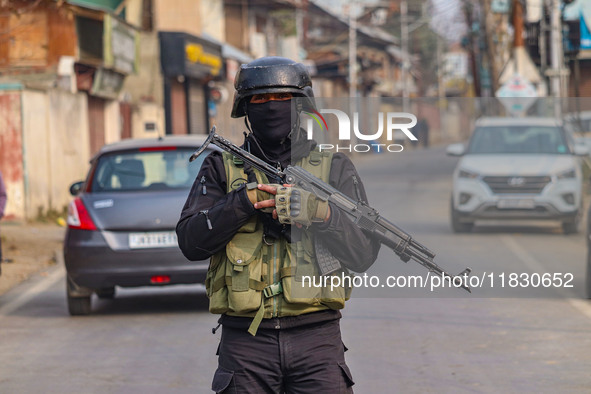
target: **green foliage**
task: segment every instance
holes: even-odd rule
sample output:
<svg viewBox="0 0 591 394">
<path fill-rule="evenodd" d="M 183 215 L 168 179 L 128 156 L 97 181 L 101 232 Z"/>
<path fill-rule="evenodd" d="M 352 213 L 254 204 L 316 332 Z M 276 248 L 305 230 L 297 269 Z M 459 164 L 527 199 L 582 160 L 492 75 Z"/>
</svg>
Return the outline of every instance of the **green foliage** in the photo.
<svg viewBox="0 0 591 394">
<path fill-rule="evenodd" d="M 295 36 L 297 33 L 296 29 L 295 12 L 290 9 L 280 9 L 282 10 L 273 11 L 269 14 L 275 21 L 277 24 L 277 28 L 280 35 L 285 36 Z"/>
<path fill-rule="evenodd" d="M 411 53 L 419 55 L 419 60 L 421 75 L 421 80 L 420 84 L 424 90 L 425 89 L 432 85 L 437 83 L 437 70 L 441 65 L 438 64 L 437 53 L 437 41 L 442 39 L 425 24 L 417 29 L 413 34 L 411 42 L 416 45 L 410 48 Z"/>
<path fill-rule="evenodd" d="M 37 213 L 35 221 L 43 223 L 54 223 L 60 218 L 65 218 L 67 215 L 67 206 L 62 207 L 62 209 L 58 210 L 51 208 L 46 210 L 42 207 L 40 205 L 37 209 Z"/>
</svg>

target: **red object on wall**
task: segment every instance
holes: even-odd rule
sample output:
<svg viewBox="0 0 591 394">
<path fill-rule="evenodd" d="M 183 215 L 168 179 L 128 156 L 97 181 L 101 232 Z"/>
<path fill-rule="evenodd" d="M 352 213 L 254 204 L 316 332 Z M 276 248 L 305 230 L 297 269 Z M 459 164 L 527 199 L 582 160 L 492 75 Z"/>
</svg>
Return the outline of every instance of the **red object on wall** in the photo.
<svg viewBox="0 0 591 394">
<path fill-rule="evenodd" d="M 19 182 L 23 180 L 23 162 L 22 131 L 21 108 L 21 96 L 20 92 L 8 92 L 6 93 L 0 93 L 0 169 L 2 172 L 5 183 L 14 182 Z"/>
</svg>

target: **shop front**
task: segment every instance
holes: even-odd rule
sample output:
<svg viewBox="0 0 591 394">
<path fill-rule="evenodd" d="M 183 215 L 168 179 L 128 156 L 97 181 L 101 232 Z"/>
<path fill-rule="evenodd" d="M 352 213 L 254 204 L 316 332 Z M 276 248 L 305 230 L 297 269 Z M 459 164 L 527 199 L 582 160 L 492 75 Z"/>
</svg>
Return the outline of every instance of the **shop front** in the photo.
<svg viewBox="0 0 591 394">
<path fill-rule="evenodd" d="M 210 127 L 209 103 L 210 99 L 209 85 L 211 81 L 217 80 L 223 75 L 222 71 L 223 63 L 221 46 L 205 39 L 181 32 L 159 32 L 161 68 L 164 79 L 164 104 L 166 123 L 166 134 L 206 134 Z"/>
</svg>

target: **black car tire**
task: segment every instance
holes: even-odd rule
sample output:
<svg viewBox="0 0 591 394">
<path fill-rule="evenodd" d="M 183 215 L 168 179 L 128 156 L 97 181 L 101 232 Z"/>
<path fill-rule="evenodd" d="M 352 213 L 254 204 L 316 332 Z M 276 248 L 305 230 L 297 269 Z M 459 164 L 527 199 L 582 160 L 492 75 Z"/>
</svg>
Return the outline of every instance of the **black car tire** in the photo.
<svg viewBox="0 0 591 394">
<path fill-rule="evenodd" d="M 568 221 L 562 223 L 562 227 L 564 235 L 565 234 L 575 234 L 579 232 L 579 226 L 582 214 L 582 206 L 575 217 L 575 218 Z"/>
<path fill-rule="evenodd" d="M 91 297 L 73 297 L 69 295 L 67 296 L 68 306 L 68 310 L 71 316 L 75 316 L 86 315 L 90 314 L 91 310 Z"/>
<path fill-rule="evenodd" d="M 96 290 L 96 292 L 97 296 L 101 299 L 113 299 L 115 296 L 115 287 L 110 287 L 108 288 L 104 288 Z"/>
<path fill-rule="evenodd" d="M 586 295 L 585 293 L 586 298 L 591 299 L 591 247 L 589 244 L 589 240 L 586 242 L 588 243 L 587 248 L 587 254 L 586 275 L 586 279 L 585 283 Z"/>
<path fill-rule="evenodd" d="M 578 220 L 574 220 L 576 221 L 568 222 L 563 222 L 562 225 L 563 233 L 567 235 L 572 234 L 577 234 L 579 230 L 578 231 L 579 224 Z"/>
<path fill-rule="evenodd" d="M 68 310 L 70 315 L 73 316 L 87 315 L 91 313 L 91 293 L 87 295 L 81 296 L 74 296 L 72 293 L 76 290 L 72 287 L 76 285 L 68 278 L 66 286 Z"/>
<path fill-rule="evenodd" d="M 460 221 L 458 211 L 454 209 L 454 203 L 452 197 L 450 206 L 451 218 L 451 222 L 452 230 L 456 233 L 466 233 L 471 232 L 474 226 L 474 223 L 465 223 Z"/>
</svg>

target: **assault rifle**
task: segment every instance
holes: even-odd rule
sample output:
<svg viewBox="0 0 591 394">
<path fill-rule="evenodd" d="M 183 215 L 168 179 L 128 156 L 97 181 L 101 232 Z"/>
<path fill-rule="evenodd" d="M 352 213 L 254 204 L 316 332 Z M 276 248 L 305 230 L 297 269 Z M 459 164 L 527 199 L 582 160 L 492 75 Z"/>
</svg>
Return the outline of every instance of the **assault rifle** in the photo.
<svg viewBox="0 0 591 394">
<path fill-rule="evenodd" d="M 378 211 L 361 201 L 355 201 L 333 187 L 314 176 L 299 166 L 289 166 L 283 170 L 276 168 L 215 133 L 217 128 L 213 126 L 208 137 L 201 147 L 192 154 L 189 161 L 193 161 L 198 156 L 212 143 L 268 175 L 280 179 L 283 184 L 292 184 L 313 193 L 319 199 L 330 202 L 332 206 L 338 209 L 349 217 L 351 221 L 391 249 L 399 256 L 402 261 L 407 262 L 411 259 L 425 267 L 430 271 L 449 281 L 455 287 L 460 287 L 471 292 L 467 282 L 471 269 L 467 268 L 456 276 L 451 275 L 446 272 L 433 261 L 435 254 L 412 238 L 409 234 L 379 215 Z M 318 262 L 321 274 L 325 275 L 341 267 L 335 258 L 320 258 Z"/>
</svg>

